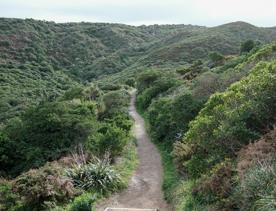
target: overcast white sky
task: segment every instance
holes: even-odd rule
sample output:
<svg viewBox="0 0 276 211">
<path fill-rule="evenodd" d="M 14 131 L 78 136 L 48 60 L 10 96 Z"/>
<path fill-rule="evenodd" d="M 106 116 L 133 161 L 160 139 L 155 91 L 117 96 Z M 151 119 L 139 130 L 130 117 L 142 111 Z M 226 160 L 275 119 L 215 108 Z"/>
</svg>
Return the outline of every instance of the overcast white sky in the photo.
<svg viewBox="0 0 276 211">
<path fill-rule="evenodd" d="M 276 26 L 276 0 L 0 0 L 0 17 L 30 18 L 60 22 L 77 22 L 81 21 L 94 22 L 112 22 L 129 24 L 133 25 L 150 24 L 175 24 L 179 23 L 212 26 L 234 21 L 245 21 L 258 26 Z"/>
</svg>

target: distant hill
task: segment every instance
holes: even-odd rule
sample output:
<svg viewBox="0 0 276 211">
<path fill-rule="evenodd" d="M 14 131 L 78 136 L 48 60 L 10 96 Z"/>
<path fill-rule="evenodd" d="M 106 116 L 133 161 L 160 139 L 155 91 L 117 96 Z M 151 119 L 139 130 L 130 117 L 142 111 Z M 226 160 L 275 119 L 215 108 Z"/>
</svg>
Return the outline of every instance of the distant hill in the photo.
<svg viewBox="0 0 276 211">
<path fill-rule="evenodd" d="M 199 59 L 206 60 L 210 51 L 217 51 L 224 55 L 238 54 L 241 42 L 250 39 L 264 43 L 276 41 L 276 28 L 261 28 L 242 22 L 236 22 L 210 28 L 201 26 L 185 25 L 170 25 L 132 26 L 120 24 L 96 23 L 70 23 L 58 24 L 53 22 L 41 21 L 30 19 L 18 19 L 0 18 L 0 99 L 1 122 L 20 113 L 26 107 L 45 99 L 53 99 L 57 97 L 70 87 L 102 78 L 112 76 L 117 72 L 125 77 L 132 74 L 132 72 L 149 67 L 176 68 L 181 65 L 194 62 Z"/>
</svg>

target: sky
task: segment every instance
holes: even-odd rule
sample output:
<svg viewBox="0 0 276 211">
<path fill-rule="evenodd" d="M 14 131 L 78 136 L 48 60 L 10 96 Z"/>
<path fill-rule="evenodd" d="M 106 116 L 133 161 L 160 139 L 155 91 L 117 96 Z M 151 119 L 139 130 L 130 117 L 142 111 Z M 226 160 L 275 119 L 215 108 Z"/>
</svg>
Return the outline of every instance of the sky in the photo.
<svg viewBox="0 0 276 211">
<path fill-rule="evenodd" d="M 0 17 L 27 18 L 31 18 L 59 22 L 102 22 L 121 23 L 134 25 L 169 24 L 188 24 L 210 26 L 214 26 L 230 22 L 239 21 L 244 21 L 259 26 L 269 27 L 270 26 L 276 26 L 276 0 L 0 0 Z"/>
</svg>

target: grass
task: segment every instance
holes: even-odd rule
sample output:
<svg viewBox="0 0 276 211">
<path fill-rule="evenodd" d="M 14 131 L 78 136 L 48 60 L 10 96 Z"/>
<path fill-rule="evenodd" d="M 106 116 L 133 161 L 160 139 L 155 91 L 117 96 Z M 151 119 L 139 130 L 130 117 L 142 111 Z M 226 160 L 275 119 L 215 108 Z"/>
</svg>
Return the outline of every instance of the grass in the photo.
<svg viewBox="0 0 276 211">
<path fill-rule="evenodd" d="M 114 166 L 115 170 L 119 173 L 123 182 L 123 187 L 121 188 L 126 188 L 131 177 L 138 164 L 138 158 L 135 144 L 135 140 L 133 139 L 126 147 L 122 154 L 121 158 L 120 156 L 120 161 L 115 164 Z M 97 203 L 101 202 L 103 200 L 111 195 L 113 193 L 109 193 L 105 195 L 104 195 L 100 193 L 91 191 L 87 191 L 82 194 L 74 199 L 71 203 L 68 204 L 64 207 L 58 207 L 54 210 L 60 211 L 58 210 L 69 210 L 67 211 L 75 210 L 75 207 L 79 207 L 82 206 L 87 203 L 90 199 L 90 198 L 94 198 L 93 206 L 91 207 L 92 211 L 94 211 Z"/>
</svg>

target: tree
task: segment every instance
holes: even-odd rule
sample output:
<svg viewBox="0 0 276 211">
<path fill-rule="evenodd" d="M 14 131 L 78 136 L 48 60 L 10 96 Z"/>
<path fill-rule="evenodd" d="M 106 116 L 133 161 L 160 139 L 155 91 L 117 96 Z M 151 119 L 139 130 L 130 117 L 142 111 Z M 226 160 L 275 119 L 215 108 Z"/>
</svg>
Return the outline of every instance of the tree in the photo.
<svg viewBox="0 0 276 211">
<path fill-rule="evenodd" d="M 240 54 L 247 53 L 251 51 L 255 46 L 255 44 L 253 40 L 248 40 L 244 42 L 241 44 L 240 50 Z"/>
<path fill-rule="evenodd" d="M 215 65 L 215 66 L 219 64 L 222 64 L 224 60 L 224 56 L 221 54 L 217 52 L 211 52 L 209 55 L 209 57 L 212 63 L 213 63 L 212 66 Z"/>
</svg>

